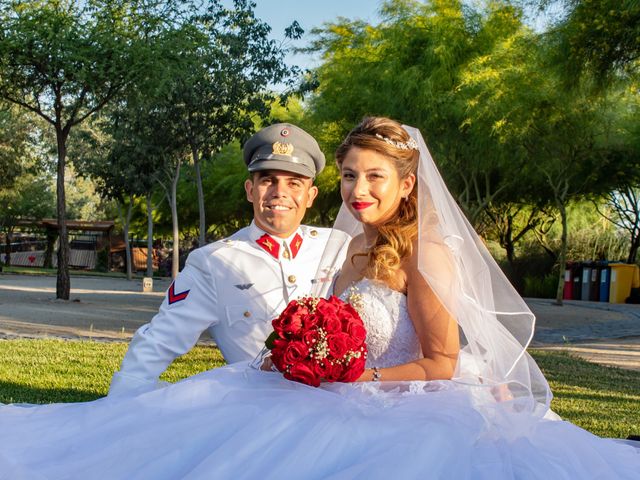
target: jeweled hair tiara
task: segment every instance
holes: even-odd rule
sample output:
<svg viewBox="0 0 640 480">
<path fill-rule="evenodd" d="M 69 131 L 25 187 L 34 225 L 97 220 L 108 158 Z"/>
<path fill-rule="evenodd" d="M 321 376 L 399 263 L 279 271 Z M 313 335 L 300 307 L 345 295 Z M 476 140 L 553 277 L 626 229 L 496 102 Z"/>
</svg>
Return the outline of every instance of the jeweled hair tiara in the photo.
<svg viewBox="0 0 640 480">
<path fill-rule="evenodd" d="M 403 142 L 395 141 L 391 139 L 380 134 L 375 134 L 376 137 L 397 148 L 403 150 L 419 150 L 418 145 L 416 141 L 411 137 L 407 142 Z"/>
</svg>

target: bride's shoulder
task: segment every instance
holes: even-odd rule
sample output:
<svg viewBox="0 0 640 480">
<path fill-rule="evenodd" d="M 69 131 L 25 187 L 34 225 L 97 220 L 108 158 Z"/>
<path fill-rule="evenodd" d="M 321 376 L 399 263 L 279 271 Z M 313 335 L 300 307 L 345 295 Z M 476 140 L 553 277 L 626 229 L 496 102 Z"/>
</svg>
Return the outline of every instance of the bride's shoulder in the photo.
<svg viewBox="0 0 640 480">
<path fill-rule="evenodd" d="M 422 277 L 426 270 L 442 279 L 452 279 L 455 274 L 455 263 L 450 249 L 442 243 L 429 241 L 422 241 L 419 246 L 416 239 L 413 244 L 413 253 L 405 263 L 404 268 L 409 278 L 416 276 Z"/>
</svg>

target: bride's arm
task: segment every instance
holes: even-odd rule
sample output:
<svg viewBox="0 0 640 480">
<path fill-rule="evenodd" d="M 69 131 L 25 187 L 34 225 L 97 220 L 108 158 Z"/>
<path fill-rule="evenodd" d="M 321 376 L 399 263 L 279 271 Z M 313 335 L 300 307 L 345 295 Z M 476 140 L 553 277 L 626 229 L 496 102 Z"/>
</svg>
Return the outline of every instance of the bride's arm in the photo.
<svg viewBox="0 0 640 480">
<path fill-rule="evenodd" d="M 459 351 L 459 331 L 457 322 L 446 309 L 418 269 L 417 255 L 413 254 L 403 267 L 406 278 L 408 311 L 413 323 L 422 348 L 423 358 L 404 364 L 389 368 L 379 369 L 380 380 L 385 381 L 450 379 L 454 372 Z M 449 261 L 449 257 L 442 247 L 434 244 L 429 252 L 423 252 L 431 258 L 440 258 L 442 263 L 439 267 L 438 278 L 445 282 L 453 280 L 453 269 Z M 373 369 L 367 369 L 357 381 L 372 381 L 374 374 Z"/>
</svg>

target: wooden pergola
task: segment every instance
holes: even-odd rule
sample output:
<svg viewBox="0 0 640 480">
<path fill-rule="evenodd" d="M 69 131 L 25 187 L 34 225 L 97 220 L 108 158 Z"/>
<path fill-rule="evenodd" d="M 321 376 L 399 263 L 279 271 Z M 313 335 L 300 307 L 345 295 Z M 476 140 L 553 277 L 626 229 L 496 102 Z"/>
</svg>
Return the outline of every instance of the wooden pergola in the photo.
<svg viewBox="0 0 640 480">
<path fill-rule="evenodd" d="M 47 244 L 45 252 L 45 266 L 50 266 L 52 261 L 53 249 L 59 228 L 58 220 L 54 218 L 52 219 L 42 219 L 38 220 L 32 219 L 24 219 L 17 222 L 16 226 L 43 230 L 46 232 Z M 114 221 L 94 221 L 72 220 L 66 220 L 66 226 L 68 231 L 85 232 L 101 232 L 103 237 L 106 238 L 109 252 L 111 251 L 112 237 L 112 231 L 115 225 Z M 110 262 L 110 254 L 109 256 L 109 264 Z"/>
</svg>

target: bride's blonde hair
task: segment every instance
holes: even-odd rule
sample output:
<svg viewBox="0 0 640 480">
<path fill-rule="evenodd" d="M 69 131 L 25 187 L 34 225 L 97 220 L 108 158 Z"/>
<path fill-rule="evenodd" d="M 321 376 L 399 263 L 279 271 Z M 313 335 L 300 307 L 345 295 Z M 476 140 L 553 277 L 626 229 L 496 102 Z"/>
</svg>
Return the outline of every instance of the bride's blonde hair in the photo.
<svg viewBox="0 0 640 480">
<path fill-rule="evenodd" d="M 390 282 L 401 264 L 402 260 L 411 256 L 413 243 L 418 234 L 417 192 L 416 184 L 406 200 L 402 200 L 394 215 L 382 225 L 378 225 L 378 237 L 373 247 L 366 253 L 355 254 L 367 256 L 367 265 L 363 273 L 367 277 Z M 351 148 L 355 147 L 376 152 L 383 155 L 392 162 L 401 180 L 417 172 L 419 154 L 411 138 L 398 122 L 385 117 L 365 117 L 347 136 L 336 151 L 336 160 L 340 169 L 344 159 Z"/>
</svg>

